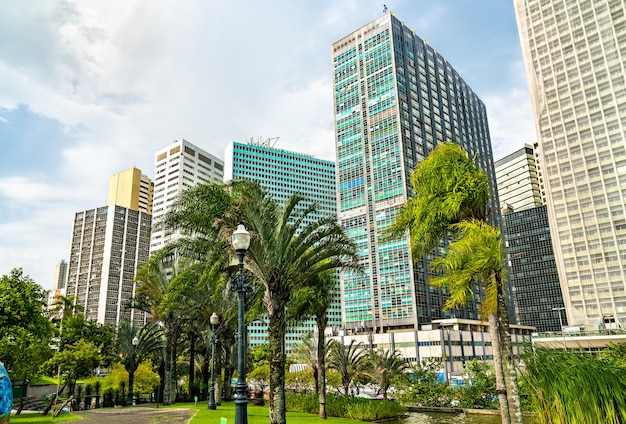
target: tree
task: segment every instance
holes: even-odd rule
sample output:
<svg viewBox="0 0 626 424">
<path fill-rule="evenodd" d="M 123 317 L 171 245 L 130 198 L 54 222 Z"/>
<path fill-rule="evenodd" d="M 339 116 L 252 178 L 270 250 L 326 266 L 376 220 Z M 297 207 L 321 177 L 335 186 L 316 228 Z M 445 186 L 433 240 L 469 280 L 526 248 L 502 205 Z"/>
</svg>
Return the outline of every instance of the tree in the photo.
<svg viewBox="0 0 626 424">
<path fill-rule="evenodd" d="M 387 399 L 388 390 L 394 380 L 406 377 L 405 371 L 409 368 L 409 364 L 401 357 L 398 351 L 380 349 L 378 350 L 371 350 L 366 358 L 365 374 L 369 377 L 372 382 L 379 386 L 384 399 Z"/>
<path fill-rule="evenodd" d="M 495 401 L 497 394 L 495 378 L 493 371 L 493 367 L 487 362 L 475 359 L 465 362 L 464 369 L 468 377 L 460 391 L 459 402 L 458 406 L 461 408 L 482 409 L 497 409 L 497 403 Z"/>
<path fill-rule="evenodd" d="M 347 236 L 333 217 L 315 219 L 311 218 L 316 209 L 315 204 L 305 205 L 304 198 L 297 194 L 293 195 L 282 208 L 275 202 L 257 185 L 251 185 L 245 188 L 236 206 L 235 210 L 251 234 L 250 246 L 246 255 L 247 268 L 264 288 L 263 301 L 269 320 L 268 332 L 270 351 L 270 423 L 275 424 L 286 423 L 285 386 L 285 351 L 286 309 L 292 293 L 316 275 L 328 270 L 341 269 L 360 269 L 354 244 Z M 227 235 L 232 234 L 232 228 Z"/>
<path fill-rule="evenodd" d="M 350 394 L 350 385 L 357 375 L 362 373 L 365 362 L 366 351 L 363 347 L 363 342 L 356 343 L 354 339 L 346 346 L 342 343 L 336 340 L 331 343 L 328 363 L 329 367 L 337 372 L 341 375 L 341 383 L 344 389 L 344 393 L 346 396 Z"/>
<path fill-rule="evenodd" d="M 100 347 L 90 342 L 84 340 L 80 340 L 73 344 L 65 346 L 63 350 L 57 352 L 47 361 L 42 365 L 42 369 L 51 372 L 59 370 L 69 388 L 69 394 L 73 396 L 76 382 L 80 378 L 89 376 L 94 369 L 100 364 L 101 357 L 99 353 Z"/>
<path fill-rule="evenodd" d="M 325 340 L 325 333 L 328 321 L 327 312 L 337 292 L 337 281 L 335 273 L 325 272 L 316 276 L 307 282 L 307 286 L 296 292 L 290 306 L 296 315 L 303 316 L 314 316 L 317 327 L 317 345 L 313 346 L 313 341 L 305 337 L 303 341 L 304 352 L 308 354 L 308 362 L 312 369 L 315 382 L 315 389 L 318 394 L 319 414 L 319 419 L 326 419 L 326 358 L 328 350 L 328 345 Z"/>
<path fill-rule="evenodd" d="M 435 262 L 437 270 L 444 274 L 429 281 L 445 289 L 451 295 L 445 307 L 450 308 L 466 305 L 478 282 L 483 286 L 484 299 L 481 305 L 482 316 L 488 317 L 494 352 L 494 362 L 503 423 L 523 423 L 523 417 L 517 382 L 517 373 L 513 359 L 506 308 L 504 254 L 499 231 L 485 222 L 490 218 L 489 200 L 491 193 L 487 176 L 484 171 L 477 167 L 461 147 L 451 142 L 441 144 L 423 161 L 416 168 L 410 178 L 415 194 L 400 211 L 395 221 L 386 232 L 390 237 L 403 235 L 409 229 L 413 259 L 417 260 L 434 253 L 438 258 Z M 448 249 L 434 249 L 445 240 L 454 241 Z M 468 244 L 481 250 L 481 255 L 476 254 L 467 248 Z M 461 280 L 454 279 L 453 275 L 465 277 Z"/>
<path fill-rule="evenodd" d="M 46 315 L 45 306 L 45 291 L 28 276 L 23 274 L 22 268 L 12 269 L 9 275 L 3 275 L 0 280 L 0 360 L 4 362 L 7 370 L 13 382 L 20 381 L 25 384 L 27 379 L 37 373 L 39 367 L 52 355 L 49 347 L 54 328 Z M 23 397 L 17 410 L 21 412 L 23 401 Z"/>
</svg>

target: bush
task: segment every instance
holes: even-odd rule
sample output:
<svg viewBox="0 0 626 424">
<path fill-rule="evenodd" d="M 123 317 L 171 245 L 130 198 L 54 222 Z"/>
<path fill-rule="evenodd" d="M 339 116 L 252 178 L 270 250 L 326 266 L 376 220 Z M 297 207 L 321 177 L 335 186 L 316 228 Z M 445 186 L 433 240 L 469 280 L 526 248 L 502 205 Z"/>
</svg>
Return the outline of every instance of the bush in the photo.
<svg viewBox="0 0 626 424">
<path fill-rule="evenodd" d="M 344 396 L 327 394 L 326 399 L 326 408 L 327 416 L 346 418 L 364 421 L 375 421 L 385 419 L 396 418 L 405 414 L 407 409 L 399 403 L 386 400 L 373 400 L 349 396 Z M 302 394 L 286 393 L 287 410 L 296 411 L 315 414 L 319 413 L 318 394 Z"/>
</svg>

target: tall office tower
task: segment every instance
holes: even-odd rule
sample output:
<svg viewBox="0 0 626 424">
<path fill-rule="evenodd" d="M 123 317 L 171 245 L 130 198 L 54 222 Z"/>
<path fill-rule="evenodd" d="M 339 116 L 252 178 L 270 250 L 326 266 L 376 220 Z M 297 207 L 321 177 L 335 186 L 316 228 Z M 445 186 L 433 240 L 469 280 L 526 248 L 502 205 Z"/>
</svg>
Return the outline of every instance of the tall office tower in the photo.
<svg viewBox="0 0 626 424">
<path fill-rule="evenodd" d="M 477 165 L 484 169 L 490 178 L 493 193 L 492 204 L 498 205 L 493 162 L 485 105 L 446 60 L 391 13 L 387 13 L 334 43 L 332 50 L 337 159 L 338 214 L 339 220 L 356 242 L 365 274 L 342 273 L 342 300 L 344 327 L 347 332 L 383 332 L 391 328 L 409 328 L 417 331 L 420 324 L 455 315 L 459 318 L 476 318 L 475 305 L 452 312 L 441 311 L 446 298 L 443 293 L 429 287 L 426 282 L 429 271 L 425 261 L 413 263 L 410 258 L 408 237 L 391 241 L 383 239 L 382 232 L 394 219 L 400 206 L 404 204 L 412 192 L 410 176 L 416 164 L 422 160 L 441 142 L 450 140 L 461 145 L 472 155 L 477 154 Z"/>
<path fill-rule="evenodd" d="M 534 148 L 527 144 L 522 148 L 496 161 L 495 166 L 498 194 L 501 205 L 507 204 L 516 211 L 527 208 L 538 206 L 542 204 L 536 167 L 535 163 Z"/>
<path fill-rule="evenodd" d="M 153 193 L 154 189 L 151 180 L 137 168 L 131 168 L 110 177 L 109 191 L 107 205 L 119 205 L 134 210 L 138 210 L 152 215 Z"/>
<path fill-rule="evenodd" d="M 160 249 L 168 242 L 173 241 L 179 236 L 178 232 L 161 226 L 160 222 L 164 217 L 171 205 L 182 192 L 201 183 L 208 182 L 222 182 L 223 174 L 223 161 L 191 143 L 183 139 L 178 139 L 166 147 L 156 152 L 155 159 L 155 178 L 154 183 L 153 228 L 150 240 L 150 254 Z"/>
<path fill-rule="evenodd" d="M 131 309 L 129 303 L 134 294 L 135 285 L 134 280 L 137 270 L 148 260 L 151 219 L 151 215 L 145 212 L 114 204 L 110 204 L 103 207 L 82 211 L 75 214 L 68 269 L 66 296 L 75 297 L 75 304 L 82 307 L 86 317 L 101 323 L 117 323 L 123 319 L 129 319 L 138 325 L 146 321 L 145 313 Z M 117 179 L 110 179 L 113 187 L 117 184 Z M 111 186 L 109 192 L 116 190 Z M 152 205 L 146 204 L 148 210 Z"/>
<path fill-rule="evenodd" d="M 563 313 L 564 305 L 552 244 L 551 234 L 548 222 L 546 206 L 542 204 L 537 170 L 535 148 L 527 143 L 524 147 L 496 161 L 495 166 L 498 191 L 503 210 L 502 217 L 503 234 L 507 247 L 509 270 L 508 275 L 517 323 L 522 325 L 536 327 L 539 332 L 562 331 L 562 325 L 567 323 Z"/>
<path fill-rule="evenodd" d="M 626 49 L 626 4 L 620 0 L 553 0 L 549 2 L 537 0 L 514 0 L 537 132 L 546 188 L 549 221 L 553 232 L 556 261 L 570 324 L 592 328 L 626 321 L 626 215 L 623 190 L 626 183 Z"/>
<path fill-rule="evenodd" d="M 55 266 L 53 285 L 53 290 L 60 290 L 66 288 L 67 276 L 67 263 L 65 260 L 61 260 L 61 262 Z"/>
<path fill-rule="evenodd" d="M 234 180 L 249 180 L 258 181 L 265 190 L 280 204 L 284 204 L 291 195 L 298 192 L 310 201 L 316 202 L 318 207 L 317 213 L 311 216 L 309 222 L 320 217 L 336 216 L 337 203 L 335 181 L 335 163 L 305 154 L 279 149 L 272 146 L 276 139 L 269 139 L 262 142 L 252 143 L 231 142 L 225 149 L 224 172 L 224 182 L 228 183 Z M 315 322 L 310 319 L 297 328 L 293 328 L 286 334 L 286 352 L 290 353 L 293 344 L 301 341 L 302 335 L 315 330 Z M 249 327 L 249 344 L 254 345 L 267 343 L 267 323 L 260 320 L 252 323 Z M 338 328 L 341 324 L 341 309 L 339 289 L 335 301 L 328 310 L 328 326 Z"/>
</svg>

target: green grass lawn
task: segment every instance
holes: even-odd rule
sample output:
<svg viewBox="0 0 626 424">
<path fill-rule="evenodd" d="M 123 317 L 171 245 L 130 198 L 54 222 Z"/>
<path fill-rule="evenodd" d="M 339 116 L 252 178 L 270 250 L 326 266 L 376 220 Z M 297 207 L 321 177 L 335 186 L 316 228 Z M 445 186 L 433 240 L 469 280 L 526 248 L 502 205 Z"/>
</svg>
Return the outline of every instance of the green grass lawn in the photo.
<svg viewBox="0 0 626 424">
<path fill-rule="evenodd" d="M 235 406 L 234 402 L 223 402 L 218 406 L 216 410 L 208 410 L 206 402 L 198 402 L 197 407 L 192 403 L 179 403 L 166 407 L 175 407 L 194 408 L 200 410 L 190 422 L 193 423 L 220 423 L 220 418 L 226 418 L 228 424 L 235 423 Z M 358 421 L 342 418 L 328 417 L 326 421 L 322 421 L 315 415 L 298 412 L 291 412 L 287 411 L 287 422 L 302 424 L 317 423 L 323 422 L 327 424 L 354 424 L 363 423 L 362 421 Z M 247 408 L 249 424 L 269 424 L 269 406 L 256 406 L 248 404 Z"/>
<path fill-rule="evenodd" d="M 53 414 L 51 413 L 44 417 L 41 413 L 29 413 L 23 412 L 20 416 L 11 415 L 10 420 L 10 424 L 19 423 L 25 423 L 48 424 L 78 420 L 82 419 L 79 416 L 68 413 L 62 412 L 58 418 L 53 418 Z"/>
<path fill-rule="evenodd" d="M 191 423 L 212 423 L 219 424 L 222 417 L 226 418 L 228 424 L 233 424 L 235 420 L 235 406 L 234 402 L 223 402 L 218 406 L 216 410 L 209 410 L 205 401 L 199 402 L 196 407 L 193 403 L 179 403 L 167 406 L 160 406 L 160 408 L 184 408 L 197 409 L 198 412 L 191 421 Z M 10 424 L 18 423 L 41 424 L 51 424 L 63 421 L 80 420 L 80 417 L 72 414 L 62 412 L 58 418 L 53 418 L 51 413 L 47 416 L 42 416 L 41 413 L 23 413 L 18 416 L 12 415 Z M 248 403 L 248 424 L 269 424 L 269 406 L 255 406 Z M 299 412 L 287 412 L 287 422 L 301 424 L 320 423 L 318 416 Z M 363 423 L 362 421 L 358 421 L 340 418 L 328 417 L 324 424 L 354 424 Z M 156 404 L 148 406 L 156 408 Z"/>
</svg>

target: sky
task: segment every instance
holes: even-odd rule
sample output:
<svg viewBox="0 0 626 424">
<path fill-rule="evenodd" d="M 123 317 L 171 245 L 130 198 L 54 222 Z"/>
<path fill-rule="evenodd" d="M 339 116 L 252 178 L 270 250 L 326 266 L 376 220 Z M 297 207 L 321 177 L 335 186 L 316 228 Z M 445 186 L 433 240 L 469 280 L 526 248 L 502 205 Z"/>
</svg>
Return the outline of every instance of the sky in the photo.
<svg viewBox="0 0 626 424">
<path fill-rule="evenodd" d="M 381 15 L 384 5 L 445 57 L 486 104 L 495 160 L 534 141 L 536 136 L 512 0 L 223 0 L 79 0 L 0 0 L 0 229 L 0 276 L 19 267 L 45 289 L 52 288 L 55 264 L 68 259 L 74 213 L 106 205 L 109 176 L 135 166 L 153 179 L 155 152 L 182 137 L 222 159 L 228 142 L 280 137 L 275 146 L 335 161 L 331 44 Z"/>
</svg>

